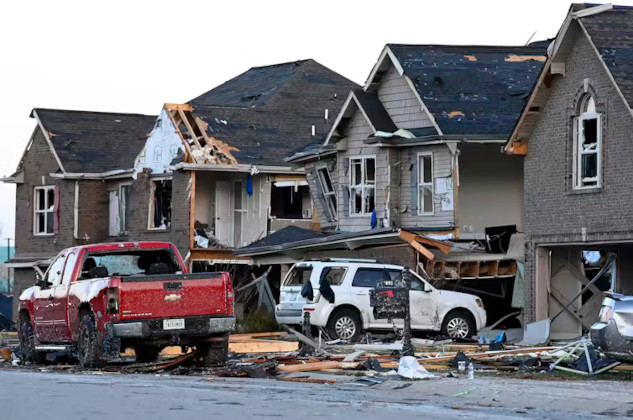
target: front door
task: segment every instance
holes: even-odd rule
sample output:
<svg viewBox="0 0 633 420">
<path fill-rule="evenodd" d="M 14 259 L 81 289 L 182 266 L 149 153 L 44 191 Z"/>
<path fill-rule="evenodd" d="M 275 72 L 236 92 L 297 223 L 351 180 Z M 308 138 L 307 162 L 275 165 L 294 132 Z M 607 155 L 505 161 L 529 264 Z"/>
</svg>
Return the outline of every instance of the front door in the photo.
<svg viewBox="0 0 633 420">
<path fill-rule="evenodd" d="M 71 335 L 68 320 L 68 292 L 75 269 L 75 264 L 77 260 L 77 252 L 72 252 L 67 256 L 60 282 L 52 287 L 53 302 L 53 306 L 51 310 L 52 316 L 56 322 L 52 326 L 56 342 L 67 342 L 71 340 Z"/>
<path fill-rule="evenodd" d="M 370 290 L 375 288 L 378 282 L 386 280 L 386 273 L 384 268 L 361 268 L 357 269 L 352 282 L 351 291 L 351 297 L 353 305 L 362 310 L 363 324 L 371 328 L 386 328 L 390 325 L 387 319 L 376 319 L 373 312 L 373 309 L 370 305 Z"/>
<path fill-rule="evenodd" d="M 222 244 L 229 246 L 233 246 L 233 234 L 231 201 L 231 183 L 228 181 L 216 181 L 215 208 L 215 215 L 216 219 L 215 226 L 216 239 Z"/>
</svg>

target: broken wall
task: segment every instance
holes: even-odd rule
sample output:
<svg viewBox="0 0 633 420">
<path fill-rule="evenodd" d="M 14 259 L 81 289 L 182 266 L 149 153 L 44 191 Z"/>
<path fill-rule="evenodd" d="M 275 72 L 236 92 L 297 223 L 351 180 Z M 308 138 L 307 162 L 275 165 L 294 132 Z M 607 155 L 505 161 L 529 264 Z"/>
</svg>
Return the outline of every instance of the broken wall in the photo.
<svg viewBox="0 0 633 420">
<path fill-rule="evenodd" d="M 519 231 L 523 230 L 522 222 L 523 214 L 523 157 L 500 154 L 498 144 L 459 144 L 459 175 L 457 223 L 461 236 L 465 237 L 470 234 L 482 239 L 486 227 L 512 225 L 516 225 Z"/>
<path fill-rule="evenodd" d="M 178 156 L 184 155 L 184 147 L 180 138 L 176 132 L 174 126 L 165 109 L 162 109 L 154 127 L 147 140 L 143 149 L 135 161 L 135 170 L 137 173 L 147 168 L 151 170 L 153 174 L 168 173 L 166 167 Z"/>
<path fill-rule="evenodd" d="M 340 217 L 338 205 L 339 201 L 339 182 L 337 170 L 337 160 L 335 155 L 331 155 L 317 161 L 308 162 L 304 165 L 307 181 L 312 199 L 313 207 L 315 210 L 322 229 L 331 229 L 337 227 L 337 217 Z M 331 215 L 328 209 L 328 205 L 323 195 L 323 191 L 316 171 L 321 168 L 327 168 L 330 175 L 330 179 L 337 198 L 337 214 Z"/>
</svg>

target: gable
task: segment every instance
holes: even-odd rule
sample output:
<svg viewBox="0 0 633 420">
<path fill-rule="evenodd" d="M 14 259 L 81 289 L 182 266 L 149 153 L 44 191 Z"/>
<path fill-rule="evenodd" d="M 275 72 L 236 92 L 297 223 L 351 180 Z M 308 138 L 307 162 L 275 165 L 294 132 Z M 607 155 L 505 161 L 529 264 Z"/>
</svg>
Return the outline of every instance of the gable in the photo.
<svg viewBox="0 0 633 420">
<path fill-rule="evenodd" d="M 433 124 L 427 113 L 423 110 L 422 105 L 409 84 L 405 79 L 405 77 L 399 74 L 394 65 L 391 65 L 381 80 L 377 88 L 377 94 L 380 101 L 383 105 L 398 128 L 410 129 L 426 127 L 432 127 Z"/>
<path fill-rule="evenodd" d="M 165 109 L 163 109 L 157 119 L 154 127 L 145 143 L 145 145 L 135 160 L 134 168 L 137 173 L 146 168 L 151 169 L 152 173 L 162 173 L 167 172 L 166 166 L 170 164 L 179 156 L 184 155 L 184 147 L 181 139 L 177 134 L 174 126 Z"/>
<path fill-rule="evenodd" d="M 34 130 L 30 140 L 18 165 L 17 172 L 23 171 L 32 176 L 38 176 L 40 175 L 48 177 L 49 173 L 53 173 L 61 171 L 53 153 L 39 125 Z"/>
</svg>

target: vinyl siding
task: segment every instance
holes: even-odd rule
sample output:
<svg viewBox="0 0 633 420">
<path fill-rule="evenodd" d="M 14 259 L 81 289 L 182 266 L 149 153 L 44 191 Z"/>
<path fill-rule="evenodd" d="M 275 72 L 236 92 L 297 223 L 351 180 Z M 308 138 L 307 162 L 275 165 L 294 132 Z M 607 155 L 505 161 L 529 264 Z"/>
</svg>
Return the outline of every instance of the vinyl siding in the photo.
<svg viewBox="0 0 633 420">
<path fill-rule="evenodd" d="M 403 76 L 400 76 L 392 65 L 385 75 L 378 89 L 378 97 L 398 128 L 410 129 L 424 127 L 428 127 L 433 125 L 426 112 L 423 111 L 420 103 L 409 85 Z"/>
</svg>

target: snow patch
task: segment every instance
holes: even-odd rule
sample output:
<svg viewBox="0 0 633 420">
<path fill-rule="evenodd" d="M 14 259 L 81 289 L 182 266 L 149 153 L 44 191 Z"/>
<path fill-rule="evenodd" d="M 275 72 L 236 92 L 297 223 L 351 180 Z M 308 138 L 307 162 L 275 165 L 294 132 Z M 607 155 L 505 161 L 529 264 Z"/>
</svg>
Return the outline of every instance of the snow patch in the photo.
<svg viewBox="0 0 633 420">
<path fill-rule="evenodd" d="M 22 293 L 19 298 L 19 300 L 30 300 L 33 296 L 34 293 L 38 290 L 39 290 L 39 286 L 32 286 L 32 287 L 25 289 Z"/>
<path fill-rule="evenodd" d="M 71 285 L 70 289 L 69 294 L 78 298 L 82 302 L 88 302 L 95 298 L 101 291 L 109 286 L 110 282 L 110 278 L 103 278 L 101 279 L 96 279 L 88 281 L 79 281 Z"/>
</svg>

